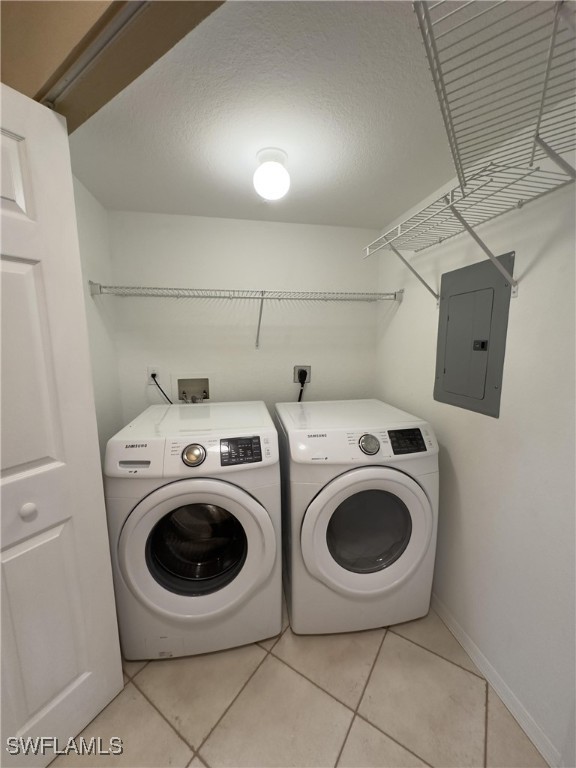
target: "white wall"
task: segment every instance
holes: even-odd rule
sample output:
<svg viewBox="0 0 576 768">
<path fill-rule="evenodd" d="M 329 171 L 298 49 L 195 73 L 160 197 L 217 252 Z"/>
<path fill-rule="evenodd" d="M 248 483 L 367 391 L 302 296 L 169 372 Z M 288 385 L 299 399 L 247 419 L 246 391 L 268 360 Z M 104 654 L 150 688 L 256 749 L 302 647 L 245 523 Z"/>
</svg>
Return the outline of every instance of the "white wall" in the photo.
<svg viewBox="0 0 576 768">
<path fill-rule="evenodd" d="M 298 386 L 292 382 L 294 365 L 312 365 L 312 377 L 304 398 L 319 399 L 374 396 L 377 305 L 293 301 L 264 303 L 260 348 L 255 349 L 259 302 L 246 300 L 115 298 L 118 317 L 116 333 L 124 421 L 128 421 L 151 403 L 163 402 L 158 390 L 147 384 L 147 366 L 159 366 L 159 382 L 175 396 L 174 379 L 180 376 L 209 377 L 212 401 L 263 399 L 269 404 L 297 398 Z M 172 287 L 310 291 L 376 291 L 378 263 L 362 259 L 362 247 L 378 234 L 371 230 L 123 212 L 109 212 L 113 276 L 115 284 Z"/>
<path fill-rule="evenodd" d="M 92 299 L 87 280 L 109 285 L 111 274 L 107 212 L 101 205 L 78 180 L 74 178 L 74 190 L 80 250 L 85 289 L 85 298 L 92 370 L 100 447 L 102 458 L 107 440 L 123 426 L 119 389 L 118 360 L 116 349 L 116 327 L 114 301 L 112 297 L 102 296 Z"/>
<path fill-rule="evenodd" d="M 515 276 L 519 279 L 519 297 L 511 300 L 500 419 L 494 419 L 433 401 L 438 312 L 435 301 L 392 254 L 380 257 L 382 285 L 406 286 L 403 305 L 379 309 L 377 388 L 379 397 L 431 421 L 441 445 L 441 495 L 439 537 L 434 587 L 436 606 L 547 759 L 554 765 L 574 766 L 575 620 L 575 523 L 574 519 L 575 415 L 575 297 L 574 187 L 558 192 L 479 228 L 479 233 L 495 253 L 516 250 Z M 413 257 L 413 263 L 432 286 L 438 288 L 442 273 L 486 258 L 469 237 L 465 235 Z"/>
</svg>

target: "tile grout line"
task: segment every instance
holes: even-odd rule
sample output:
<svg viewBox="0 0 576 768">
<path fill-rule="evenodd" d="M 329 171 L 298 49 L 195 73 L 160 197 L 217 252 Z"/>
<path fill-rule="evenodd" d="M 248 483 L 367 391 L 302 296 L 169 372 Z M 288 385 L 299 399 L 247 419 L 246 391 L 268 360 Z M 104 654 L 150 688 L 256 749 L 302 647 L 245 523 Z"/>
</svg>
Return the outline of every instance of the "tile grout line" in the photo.
<svg viewBox="0 0 576 768">
<path fill-rule="evenodd" d="M 426 765 L 430 765 L 423 758 L 370 721 L 358 711 L 361 704 L 388 632 L 404 640 L 461 669 L 474 675 L 485 682 L 486 688 L 485 709 L 484 766 L 486 766 L 487 752 L 488 687 L 485 678 L 446 658 L 419 643 L 404 637 L 388 627 L 383 627 L 384 634 L 380 643 L 358 701 L 354 709 L 345 703 L 277 655 L 273 651 L 289 628 L 288 624 L 276 638 L 274 644 L 268 649 L 264 648 L 259 642 L 252 643 L 264 651 L 265 655 L 245 682 L 197 748 L 193 747 L 140 688 L 135 680 L 138 674 L 143 671 L 150 662 L 148 659 L 145 664 L 132 678 L 127 674 L 128 680 L 127 685 L 132 682 L 136 689 L 170 727 L 173 732 L 191 749 L 192 755 L 186 768 L 190 768 L 191 763 L 196 757 L 205 764 L 206 768 L 210 768 L 204 757 L 200 755 L 200 751 L 211 735 L 265 661 L 270 656 L 306 680 L 319 690 L 350 711 L 353 715 L 334 765 L 337 766 L 340 759 L 356 717 L 362 720 L 411 754 Z"/>
<path fill-rule="evenodd" d="M 404 636 L 397 632 L 392 629 L 388 630 L 397 637 L 407 641 L 424 650 L 425 650 L 439 658 L 463 670 L 464 671 L 474 675 L 481 680 L 485 681 L 486 680 L 482 675 L 475 672 L 449 659 L 435 651 L 415 641 Z"/>
<path fill-rule="evenodd" d="M 271 651 L 268 653 L 276 660 L 280 662 L 288 668 L 310 683 L 315 687 L 341 705 L 356 714 L 363 697 L 370 678 L 388 631 L 389 631 L 387 627 L 382 627 L 384 634 L 382 640 L 381 640 L 373 662 L 370 669 L 367 680 L 364 686 L 357 705 L 355 709 L 338 698 L 332 693 L 323 687 L 287 661 Z M 372 726 L 371 722 L 361 715 L 358 715 Z M 408 749 L 398 742 L 397 742 L 406 749 Z"/>
<path fill-rule="evenodd" d="M 167 718 L 151 699 L 141 690 L 133 678 L 130 682 L 133 684 L 136 689 L 155 710 L 170 727 L 174 732 L 189 748 L 192 752 L 192 756 L 191 759 L 193 759 L 197 751 L 179 731 L 175 727 Z"/>
<path fill-rule="evenodd" d="M 487 768 L 488 756 L 488 706 L 489 686 L 487 681 L 485 681 L 486 685 L 485 698 L 485 721 L 484 744 L 484 767 Z"/>
<path fill-rule="evenodd" d="M 428 762 L 410 748 L 404 744 L 375 724 L 371 722 L 368 718 L 357 711 L 356 716 L 391 740 L 403 749 L 415 757 L 426 766 L 432 767 Z M 372 668 L 367 682 L 358 705 L 357 710 L 359 709 L 371 676 L 380 654 L 385 640 L 390 630 L 387 628 Z M 397 637 L 396 633 L 392 632 Z"/>
<path fill-rule="evenodd" d="M 485 678 L 483 678 L 458 664 L 449 660 L 420 644 L 406 638 L 396 632 L 389 630 L 394 636 L 407 641 L 419 648 L 426 651 L 439 658 L 450 663 L 466 672 L 469 672 L 484 682 L 486 689 L 486 703 L 487 699 L 488 684 Z M 357 715 L 370 725 L 404 749 L 408 751 L 424 764 L 433 768 L 430 763 L 417 753 L 399 741 L 380 727 L 373 723 L 360 713 Z M 485 753 L 484 768 L 486 768 L 486 748 L 487 726 L 487 712 L 485 715 L 485 733 L 484 737 L 485 747 L 484 751 Z"/>
<path fill-rule="evenodd" d="M 343 702 L 330 692 L 326 690 L 320 685 L 286 661 L 280 657 L 272 653 L 273 659 L 279 662 L 314 686 L 316 688 L 342 706 L 353 712 L 355 711 L 348 705 Z"/>
<path fill-rule="evenodd" d="M 208 733 L 200 743 L 197 750 L 196 754 L 206 767 L 211 768 L 204 756 L 200 755 L 200 750 L 205 744 L 213 732 L 229 710 L 236 701 L 244 689 L 270 654 L 270 650 L 263 648 L 257 643 L 253 643 L 266 653 L 264 656 L 242 686 L 238 692 L 233 698 L 224 711 L 214 724 Z"/>
<path fill-rule="evenodd" d="M 357 717 L 373 728 L 407 752 L 413 756 L 426 766 L 429 768 L 434 768 L 431 763 L 427 762 L 423 757 L 401 742 L 396 738 L 379 726 L 367 719 L 367 717 L 358 712 Z"/>
<path fill-rule="evenodd" d="M 196 757 L 208 768 L 211 766 L 200 753 L 202 747 L 241 694 L 250 681 L 269 656 L 282 664 L 306 680 L 323 693 L 331 698 L 339 704 L 352 712 L 352 717 L 334 766 L 337 766 L 356 716 L 386 736 L 427 765 L 430 765 L 418 755 L 357 712 L 359 708 L 389 629 L 384 627 L 384 633 L 357 704 L 354 709 L 345 704 L 328 691 L 276 655 L 271 652 L 289 628 L 288 625 L 278 636 L 276 641 L 269 651 L 265 649 L 257 643 L 253 643 L 265 652 L 265 655 L 227 707 L 206 736 L 200 743 L 198 748 L 194 748 L 165 716 L 162 712 L 137 685 L 133 678 L 130 678 L 127 684 L 132 683 L 136 689 L 170 727 L 174 732 L 192 751 L 192 755 L 186 768 L 189 768 Z M 142 667 L 134 677 L 138 675 L 146 667 Z"/>
<path fill-rule="evenodd" d="M 365 682 L 360 695 L 349 726 L 334 764 L 335 768 L 337 767 L 342 755 L 343 751 L 352 728 L 357 715 L 358 715 L 358 710 L 362 701 L 373 671 L 378 659 L 385 639 L 388 633 L 388 629 L 384 627 L 384 632 Z"/>
<path fill-rule="evenodd" d="M 144 660 L 143 668 L 142 666 L 138 671 L 131 675 L 129 675 L 126 671 L 123 665 L 125 660 L 128 663 L 139 663 L 137 662 L 133 662 L 122 658 L 122 670 L 128 679 L 128 681 L 130 681 L 138 674 L 146 668 L 150 662 L 150 660 Z"/>
<path fill-rule="evenodd" d="M 386 736 L 427 765 L 430 765 L 414 752 L 383 731 L 357 712 L 361 703 L 372 673 L 377 661 L 389 628 L 383 627 L 384 633 L 377 650 L 357 705 L 354 709 L 340 700 L 333 694 L 286 661 L 270 651 L 269 653 L 273 658 L 304 679 L 333 700 L 353 713 L 353 716 L 335 765 L 339 760 L 354 720 L 356 715 L 373 727 L 374 727 Z"/>
<path fill-rule="evenodd" d="M 211 767 L 204 757 L 205 756 L 200 755 L 200 751 L 216 728 L 236 701 L 246 687 L 266 660 L 271 655 L 271 651 L 263 648 L 256 642 L 251 645 L 257 645 L 265 654 L 264 656 L 249 676 L 236 695 L 232 699 L 222 714 L 217 720 L 208 733 L 200 743 L 196 751 L 196 754 L 208 768 Z M 280 634 L 279 639 L 280 639 L 286 630 L 285 630 Z"/>
<path fill-rule="evenodd" d="M 280 640 L 288 627 L 287 627 L 277 635 L 272 638 L 268 638 L 262 641 L 258 641 L 254 643 L 268 653 L 270 653 Z M 273 639 L 274 641 L 270 647 L 271 648 L 265 648 L 261 643 L 269 641 L 269 640 Z"/>
<path fill-rule="evenodd" d="M 211 767 L 204 757 L 199 753 L 202 747 L 236 701 L 250 681 L 269 656 L 283 665 L 307 681 L 323 693 L 331 698 L 337 703 L 353 713 L 350 726 L 344 740 L 345 741 L 353 721 L 355 710 L 338 699 L 331 693 L 322 688 L 321 686 L 293 667 L 285 661 L 276 655 L 272 653 L 272 650 L 281 639 L 290 626 L 289 624 L 279 636 L 273 647 L 269 650 L 242 687 L 238 693 L 230 703 L 224 712 L 201 743 L 196 752 L 196 756 L 203 761 L 208 768 Z M 377 652 L 368 677 L 369 678 L 383 642 L 386 635 L 386 628 L 384 628 L 384 635 Z M 361 695 L 358 705 L 358 707 L 362 697 Z"/>
<path fill-rule="evenodd" d="M 209 733 L 196 749 L 193 745 L 188 742 L 188 741 L 167 718 L 159 708 L 146 694 L 138 685 L 134 678 L 141 672 L 149 665 L 150 661 L 149 659 L 142 668 L 135 674 L 133 678 L 129 678 L 127 685 L 132 682 L 134 686 L 145 699 L 158 713 L 162 718 L 185 744 L 192 750 L 192 756 L 190 762 L 197 756 L 206 766 L 205 760 L 199 754 L 200 746 L 203 744 L 227 711 L 228 707 Z M 265 661 L 266 657 L 270 652 L 260 646 L 258 641 L 247 645 L 258 646 L 265 654 L 261 661 L 250 676 L 246 682 L 242 687 L 229 706 L 233 703 L 260 666 Z M 277 637 L 280 639 L 285 630 Z M 155 661 L 162 661 L 162 659 L 158 659 Z"/>
</svg>

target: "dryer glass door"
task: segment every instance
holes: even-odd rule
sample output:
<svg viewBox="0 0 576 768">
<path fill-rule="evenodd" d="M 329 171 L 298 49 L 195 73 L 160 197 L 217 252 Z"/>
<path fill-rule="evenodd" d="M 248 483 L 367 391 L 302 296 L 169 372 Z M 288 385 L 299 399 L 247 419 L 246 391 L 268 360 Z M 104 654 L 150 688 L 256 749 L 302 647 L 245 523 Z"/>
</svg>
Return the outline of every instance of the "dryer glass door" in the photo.
<svg viewBox="0 0 576 768">
<path fill-rule="evenodd" d="M 304 563 L 310 573 L 330 587 L 346 595 L 371 596 L 384 593 L 396 588 L 412 575 L 427 553 L 435 534 L 435 517 L 430 500 L 420 485 L 412 478 L 400 471 L 385 467 L 373 466 L 353 469 L 340 475 L 327 484 L 313 499 L 306 510 L 301 529 L 301 547 Z"/>
<path fill-rule="evenodd" d="M 329 551 L 336 562 L 345 569 L 355 573 L 372 573 L 388 567 L 400 557 L 408 545 L 412 530 L 412 519 L 407 506 L 398 496 L 388 491 L 372 489 L 358 492 L 348 497 L 335 508 L 327 527 L 326 538 Z"/>
</svg>

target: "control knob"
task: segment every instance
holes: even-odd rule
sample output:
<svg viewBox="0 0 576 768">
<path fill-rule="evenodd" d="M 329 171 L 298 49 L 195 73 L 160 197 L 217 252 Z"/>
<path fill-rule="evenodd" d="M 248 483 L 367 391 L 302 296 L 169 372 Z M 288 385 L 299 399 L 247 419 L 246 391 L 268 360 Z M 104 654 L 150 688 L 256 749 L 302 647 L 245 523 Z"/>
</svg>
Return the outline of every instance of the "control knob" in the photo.
<svg viewBox="0 0 576 768">
<path fill-rule="evenodd" d="M 202 464 L 206 457 L 206 450 L 201 444 L 190 444 L 182 451 L 182 460 L 188 467 L 195 467 Z"/>
<path fill-rule="evenodd" d="M 375 455 L 379 451 L 380 447 L 380 442 L 374 435 L 370 434 L 363 434 L 359 440 L 359 447 L 365 454 L 370 455 Z"/>
</svg>

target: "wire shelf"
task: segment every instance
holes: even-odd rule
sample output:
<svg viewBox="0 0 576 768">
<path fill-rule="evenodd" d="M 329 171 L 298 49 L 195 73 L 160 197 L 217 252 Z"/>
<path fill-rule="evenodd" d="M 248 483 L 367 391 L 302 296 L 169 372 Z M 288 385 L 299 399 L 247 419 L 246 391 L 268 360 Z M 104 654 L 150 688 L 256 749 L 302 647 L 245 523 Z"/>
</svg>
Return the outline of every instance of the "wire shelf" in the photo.
<svg viewBox="0 0 576 768">
<path fill-rule="evenodd" d="M 255 348 L 259 350 L 264 301 L 277 301 L 347 302 L 376 302 L 385 300 L 402 301 L 404 291 L 370 293 L 364 292 L 320 292 L 247 290 L 231 289 L 210 289 L 128 286 L 111 286 L 89 281 L 90 292 L 92 296 L 107 294 L 125 297 L 192 299 L 247 300 L 256 300 L 260 302 L 255 343 Z"/>
<path fill-rule="evenodd" d="M 382 249 L 420 251 L 442 242 L 463 232 L 465 227 L 454 211 L 462 216 L 470 227 L 475 227 L 523 205 L 572 182 L 572 178 L 558 171 L 549 171 L 538 168 L 521 168 L 492 164 L 481 173 L 477 173 L 463 188 L 456 187 L 400 224 L 390 229 L 365 248 L 366 257 Z"/>
<path fill-rule="evenodd" d="M 436 3 L 418 2 L 414 3 L 459 182 L 463 190 L 472 177 L 490 162 L 529 167 L 548 154 L 538 138 L 560 155 L 576 147 L 576 63 L 575 30 L 576 4 L 572 2 L 508 2 L 504 0 L 441 1 Z"/>
<path fill-rule="evenodd" d="M 184 299 L 189 298 L 198 299 L 259 300 L 326 301 L 373 302 L 385 300 L 400 300 L 399 292 L 364 293 L 360 292 L 310 292 L 216 289 L 172 288 L 132 286 L 109 286 L 89 281 L 91 295 L 107 294 L 126 297 L 154 297 Z"/>
</svg>

